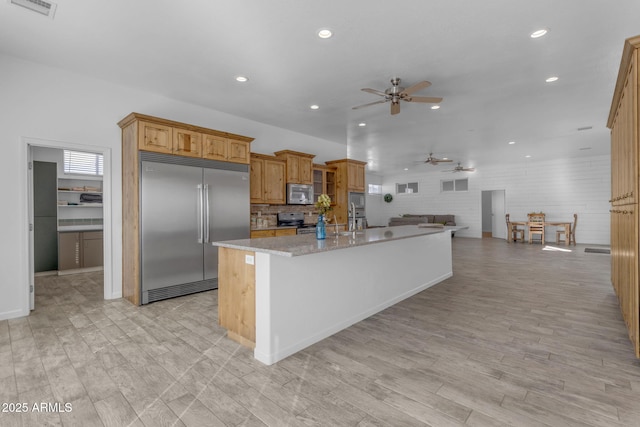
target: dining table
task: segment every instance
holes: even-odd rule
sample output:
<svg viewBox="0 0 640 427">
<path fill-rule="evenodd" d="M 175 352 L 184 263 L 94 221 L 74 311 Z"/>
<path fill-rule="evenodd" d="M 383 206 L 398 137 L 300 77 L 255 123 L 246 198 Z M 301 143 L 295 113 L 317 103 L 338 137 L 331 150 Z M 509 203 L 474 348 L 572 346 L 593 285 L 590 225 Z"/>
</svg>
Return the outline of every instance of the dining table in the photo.
<svg viewBox="0 0 640 427">
<path fill-rule="evenodd" d="M 565 233 L 565 245 L 569 246 L 571 239 L 570 240 L 572 222 L 560 221 L 544 221 L 543 223 L 545 227 L 549 226 L 560 227 L 564 227 Z M 509 232 L 510 232 L 511 226 L 521 226 L 528 227 L 529 221 L 509 221 Z M 512 242 L 512 235 L 509 233 L 508 242 Z"/>
</svg>

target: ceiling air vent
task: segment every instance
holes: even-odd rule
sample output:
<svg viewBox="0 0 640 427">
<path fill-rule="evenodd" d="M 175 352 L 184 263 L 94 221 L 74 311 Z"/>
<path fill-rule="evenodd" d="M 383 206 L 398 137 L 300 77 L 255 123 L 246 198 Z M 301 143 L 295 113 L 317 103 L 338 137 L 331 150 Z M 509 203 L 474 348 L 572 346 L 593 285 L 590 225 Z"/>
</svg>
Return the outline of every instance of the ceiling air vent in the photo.
<svg viewBox="0 0 640 427">
<path fill-rule="evenodd" d="M 12 4 L 17 5 L 41 14 L 53 19 L 57 4 L 41 0 L 8 0 Z"/>
</svg>

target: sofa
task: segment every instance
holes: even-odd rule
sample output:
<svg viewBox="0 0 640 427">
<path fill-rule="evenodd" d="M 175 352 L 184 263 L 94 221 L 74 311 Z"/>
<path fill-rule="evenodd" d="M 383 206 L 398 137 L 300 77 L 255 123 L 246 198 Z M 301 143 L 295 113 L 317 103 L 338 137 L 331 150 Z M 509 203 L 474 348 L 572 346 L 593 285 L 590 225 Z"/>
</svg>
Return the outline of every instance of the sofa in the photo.
<svg viewBox="0 0 640 427">
<path fill-rule="evenodd" d="M 388 226 L 411 225 L 416 225 L 426 223 L 433 223 L 442 224 L 446 226 L 455 226 L 455 215 L 450 214 L 442 215 L 413 214 L 412 214 L 405 214 L 398 217 L 394 217 L 390 218 Z"/>
</svg>

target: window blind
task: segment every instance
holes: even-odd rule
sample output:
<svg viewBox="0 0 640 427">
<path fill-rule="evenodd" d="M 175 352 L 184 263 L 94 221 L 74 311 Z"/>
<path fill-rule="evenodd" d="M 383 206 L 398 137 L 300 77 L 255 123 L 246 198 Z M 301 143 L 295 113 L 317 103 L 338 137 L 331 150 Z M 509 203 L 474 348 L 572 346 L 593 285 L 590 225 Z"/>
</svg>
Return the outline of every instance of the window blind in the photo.
<svg viewBox="0 0 640 427">
<path fill-rule="evenodd" d="M 67 174 L 77 174 L 103 176 L 103 155 L 95 153 L 64 150 L 64 172 Z"/>
</svg>

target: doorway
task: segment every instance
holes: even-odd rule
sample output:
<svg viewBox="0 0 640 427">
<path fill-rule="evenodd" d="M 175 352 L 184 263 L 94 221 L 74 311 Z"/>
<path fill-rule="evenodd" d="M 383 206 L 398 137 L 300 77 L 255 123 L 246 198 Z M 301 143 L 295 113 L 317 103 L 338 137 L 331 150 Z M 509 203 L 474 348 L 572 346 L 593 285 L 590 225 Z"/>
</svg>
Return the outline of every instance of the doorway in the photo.
<svg viewBox="0 0 640 427">
<path fill-rule="evenodd" d="M 36 249 L 36 242 L 40 245 L 41 238 L 35 231 L 35 226 L 42 222 L 42 215 L 36 205 L 35 198 L 34 184 L 40 177 L 34 177 L 34 150 L 42 149 L 47 150 L 68 150 L 81 152 L 101 154 L 103 160 L 102 167 L 103 171 L 102 182 L 102 232 L 103 236 L 101 248 L 103 263 L 102 271 L 103 291 L 103 299 L 113 298 L 112 258 L 111 253 L 112 244 L 111 221 L 111 149 L 105 147 L 91 146 L 32 138 L 23 138 L 27 161 L 26 168 L 28 198 L 28 209 L 29 231 L 27 239 L 28 255 L 28 270 L 27 275 L 29 279 L 25 291 L 28 297 L 29 310 L 35 310 L 35 276 L 36 268 L 40 269 L 40 266 L 36 267 L 35 252 L 41 250 L 39 245 Z M 55 187 L 57 191 L 58 184 L 56 179 Z M 38 257 L 40 263 L 41 257 L 39 252 Z"/>
<path fill-rule="evenodd" d="M 506 213 L 505 206 L 506 205 L 505 190 L 486 190 L 481 193 L 482 207 L 481 205 L 482 217 L 482 238 L 495 238 L 506 239 L 506 232 L 505 217 Z"/>
</svg>

